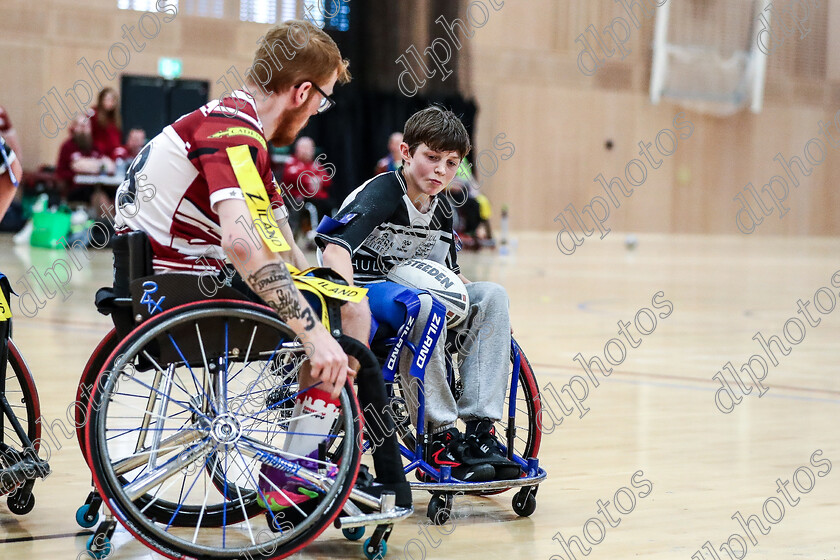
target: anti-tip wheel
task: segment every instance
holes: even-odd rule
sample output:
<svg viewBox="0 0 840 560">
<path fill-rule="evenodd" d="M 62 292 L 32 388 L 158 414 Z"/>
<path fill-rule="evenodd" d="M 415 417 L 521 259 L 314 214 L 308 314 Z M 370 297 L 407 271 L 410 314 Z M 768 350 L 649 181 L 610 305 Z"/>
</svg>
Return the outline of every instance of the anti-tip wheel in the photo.
<svg viewBox="0 0 840 560">
<path fill-rule="evenodd" d="M 516 514 L 522 517 L 528 517 L 533 514 L 536 508 L 536 497 L 528 487 L 522 489 L 514 495 L 512 502 L 512 508 Z"/>
<path fill-rule="evenodd" d="M 76 521 L 79 526 L 83 528 L 90 528 L 96 525 L 99 520 L 99 516 L 98 512 L 94 515 L 89 517 L 90 509 L 90 504 L 85 504 L 77 509 L 75 516 Z"/>
<path fill-rule="evenodd" d="M 365 556 L 368 560 L 380 560 L 384 559 L 387 553 L 387 544 L 385 540 L 380 541 L 378 549 L 375 549 L 371 544 L 371 538 L 367 538 L 365 542 L 363 548 Z"/>
<path fill-rule="evenodd" d="M 20 515 L 24 515 L 32 511 L 35 505 L 35 498 L 31 491 L 23 494 L 20 488 L 8 496 L 7 503 L 9 509 L 13 514 Z"/>
<path fill-rule="evenodd" d="M 342 529 L 342 533 L 345 538 L 351 541 L 355 541 L 359 540 L 364 536 L 365 532 L 365 527 L 355 527 Z"/>
<path fill-rule="evenodd" d="M 88 540 L 86 544 L 86 550 L 96 559 L 103 559 L 111 555 L 113 550 L 113 547 L 110 540 L 103 535 L 93 534 Z M 94 541 L 96 538 L 96 545 L 94 545 Z"/>
</svg>

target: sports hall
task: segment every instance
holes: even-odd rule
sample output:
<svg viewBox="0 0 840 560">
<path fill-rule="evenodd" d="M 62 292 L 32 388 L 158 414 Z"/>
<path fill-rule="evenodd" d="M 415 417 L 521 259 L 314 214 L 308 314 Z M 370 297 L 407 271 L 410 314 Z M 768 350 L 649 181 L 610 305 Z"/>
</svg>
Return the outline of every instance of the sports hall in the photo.
<svg viewBox="0 0 840 560">
<path fill-rule="evenodd" d="M 271 149 L 272 169 L 279 183 L 293 163 L 330 170 L 329 199 L 299 193 L 293 231 L 310 264 L 315 264 L 312 226 L 389 161 L 389 140 L 413 113 L 435 102 L 459 115 L 473 142 L 459 190 L 469 202 L 458 206 L 461 272 L 471 280 L 497 282 L 509 293 L 512 334 L 530 364 L 539 389 L 539 409 L 529 433 L 539 431 L 538 465 L 547 475 L 536 486 L 534 513 L 519 516 L 510 503 L 519 489 L 485 495 L 456 493 L 447 522 L 436 526 L 427 515 L 431 492 L 415 487 L 412 515 L 394 524 L 385 558 L 663 559 L 840 559 L 840 342 L 840 157 L 840 0 L 780 0 L 1 0 L 0 5 L 0 111 L 24 172 L 0 236 L 0 271 L 9 279 L 12 339 L 32 374 L 40 403 L 41 451 L 52 472 L 33 484 L 34 508 L 19 516 L 0 498 L 0 555 L 4 558 L 166 558 L 117 522 L 104 554 L 87 551 L 96 527 L 80 528 L 76 513 L 91 491 L 91 472 L 77 441 L 74 404 L 84 366 L 114 324 L 93 305 L 96 291 L 113 283 L 112 227 L 99 204 L 114 205 L 114 193 L 143 145 L 180 116 L 241 87 L 260 39 L 275 23 L 301 18 L 326 31 L 350 63 L 351 82 L 334 87 L 332 110 L 312 118 L 300 134 L 312 141 Z M 116 130 L 118 151 L 87 152 L 93 166 L 60 177 L 62 150 L 85 135 L 88 122 Z M 330 525 L 292 558 L 365 558 L 362 546 Z M 232 528 L 245 539 L 267 526 L 261 514 Z M 69 250 L 56 239 L 76 233 L 87 250 Z M 226 551 L 229 557 L 273 557 Z M 110 87 L 111 102 L 98 95 Z"/>
</svg>

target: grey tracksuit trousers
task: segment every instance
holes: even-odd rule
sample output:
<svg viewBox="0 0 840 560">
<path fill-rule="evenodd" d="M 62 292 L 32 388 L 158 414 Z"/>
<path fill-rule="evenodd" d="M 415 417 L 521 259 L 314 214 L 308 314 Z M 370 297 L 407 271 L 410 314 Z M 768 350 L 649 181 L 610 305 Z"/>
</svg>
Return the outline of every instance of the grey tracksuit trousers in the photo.
<svg viewBox="0 0 840 560">
<path fill-rule="evenodd" d="M 452 427 L 458 418 L 465 420 L 487 418 L 498 420 L 502 418 L 510 367 L 510 347 L 511 341 L 508 297 L 503 287 L 492 282 L 474 282 L 466 284 L 470 305 L 466 319 L 454 328 L 457 334 L 455 346 L 463 390 L 460 400 L 456 402 L 451 392 L 446 377 L 445 352 L 446 328 L 442 333 L 426 366 L 424 387 L 425 403 L 425 424 L 431 426 L 431 433 L 437 433 Z M 417 425 L 417 393 L 419 384 L 409 373 L 413 356 L 406 347 L 400 355 L 400 377 L 407 407 L 413 424 Z M 409 338 L 417 346 L 431 309 L 431 297 L 423 293 L 418 318 Z M 407 396 L 409 391 L 414 397 Z"/>
</svg>

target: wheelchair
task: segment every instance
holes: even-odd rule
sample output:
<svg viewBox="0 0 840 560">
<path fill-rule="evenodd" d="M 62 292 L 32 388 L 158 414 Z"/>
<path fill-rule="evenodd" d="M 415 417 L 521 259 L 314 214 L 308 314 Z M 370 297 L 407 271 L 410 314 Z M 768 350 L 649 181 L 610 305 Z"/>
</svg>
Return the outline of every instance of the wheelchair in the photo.
<svg viewBox="0 0 840 560">
<path fill-rule="evenodd" d="M 390 324 L 380 324 L 380 333 L 372 334 L 372 348 L 384 365 L 383 374 L 392 399 L 392 411 L 402 443 L 401 453 L 406 463 L 404 468 L 407 475 L 414 471 L 422 481 L 410 483 L 413 489 L 429 491 L 432 495 L 427 510 L 427 517 L 436 524 L 445 524 L 450 517 L 456 494 L 494 495 L 515 488 L 519 489 L 512 499 L 512 508 L 518 516 L 529 517 L 536 510 L 536 496 L 539 485 L 548 475 L 539 465 L 538 455 L 541 439 L 541 404 L 538 384 L 530 364 L 516 341 L 512 338 L 510 354 L 511 369 L 504 409 L 508 415 L 495 423 L 496 433 L 504 436 L 500 446 L 508 458 L 521 466 L 523 474 L 519 479 L 482 482 L 466 482 L 452 478 L 450 467 L 444 466 L 438 471 L 431 465 L 429 456 L 430 436 L 423 420 L 424 404 L 423 377 L 418 378 L 417 395 L 406 395 L 399 381 L 400 348 L 407 347 L 412 357 L 419 350 L 408 339 L 409 330 L 406 326 L 414 323 L 408 320 L 409 311 L 406 307 L 406 316 L 400 327 L 390 318 Z M 457 402 L 463 390 L 455 356 L 459 347 L 454 333 L 450 331 L 448 340 L 435 342 L 447 344 L 446 360 L 447 374 L 450 388 Z M 418 425 L 416 430 L 412 427 L 405 404 L 410 397 L 418 404 Z M 429 294 L 432 299 L 432 312 L 443 316 L 445 312 L 442 304 Z M 404 291 L 394 298 L 397 302 L 411 295 Z"/>
<path fill-rule="evenodd" d="M 25 361 L 11 338 L 11 318 L 0 320 L 0 496 L 7 495 L 7 504 L 10 511 L 18 515 L 28 514 L 35 506 L 35 498 L 32 491 L 36 480 L 46 478 L 50 473 L 49 464 L 38 456 L 41 440 L 40 405 L 33 377 Z M 0 315 L 11 311 L 4 308 L 10 300 L 11 288 L 7 278 L 0 273 L 0 287 L 4 300 L 0 305 Z"/>
<path fill-rule="evenodd" d="M 377 527 L 362 548 L 367 558 L 384 558 L 392 524 L 409 516 L 413 509 L 396 507 L 393 493 L 374 496 L 354 487 L 361 465 L 362 414 L 350 380 L 341 392 L 338 418 L 324 434 L 310 434 L 324 440 L 311 469 L 298 464 L 282 445 L 293 431 L 294 398 L 310 389 L 298 387 L 298 372 L 307 359 L 307 350 L 269 307 L 245 299 L 240 291 L 221 286 L 214 298 L 195 301 L 197 275 L 180 274 L 150 275 L 149 247 L 142 233 L 117 237 L 114 288 L 99 290 L 96 303 L 101 312 L 111 314 L 115 324 L 91 356 L 80 379 L 76 417 L 81 448 L 93 476 L 94 488 L 75 518 L 83 528 L 96 526 L 103 502 L 110 512 L 87 542 L 88 555 L 100 559 L 112 553 L 111 539 L 118 522 L 148 547 L 170 558 L 282 558 L 304 548 L 332 523 L 351 539 L 367 524 Z M 318 497 L 275 513 L 258 505 L 263 497 L 259 482 L 264 465 L 303 479 Z M 377 360 L 362 343 L 340 334 L 340 304 L 327 299 L 322 315 L 345 352 L 363 364 L 359 375 L 380 374 Z M 354 445 L 331 445 L 338 437 Z"/>
</svg>

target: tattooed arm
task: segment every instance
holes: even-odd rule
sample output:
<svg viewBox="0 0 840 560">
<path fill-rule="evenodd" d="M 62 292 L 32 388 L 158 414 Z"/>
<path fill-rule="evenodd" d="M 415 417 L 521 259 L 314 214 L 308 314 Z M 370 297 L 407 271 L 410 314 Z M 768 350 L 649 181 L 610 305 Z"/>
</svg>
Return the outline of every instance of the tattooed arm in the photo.
<svg viewBox="0 0 840 560">
<path fill-rule="evenodd" d="M 325 390 L 330 390 L 336 398 L 344 384 L 349 367 L 346 355 L 336 341 L 318 320 L 315 314 L 293 282 L 289 272 L 279 255 L 271 252 L 263 242 L 257 249 L 242 224 L 252 222 L 245 201 L 229 199 L 217 202 L 216 211 L 219 215 L 222 232 L 221 245 L 248 286 L 288 324 L 305 345 L 311 344 L 313 349 L 310 358 L 311 378 L 323 382 Z"/>
</svg>

